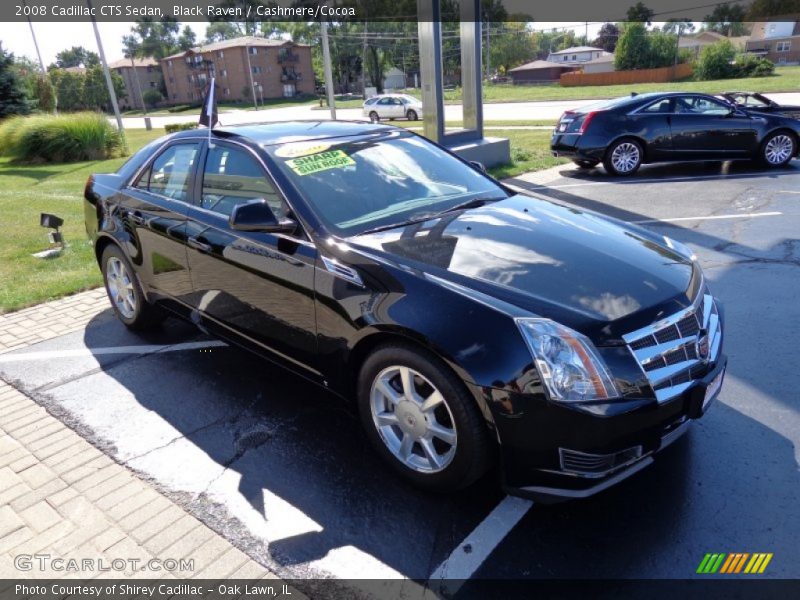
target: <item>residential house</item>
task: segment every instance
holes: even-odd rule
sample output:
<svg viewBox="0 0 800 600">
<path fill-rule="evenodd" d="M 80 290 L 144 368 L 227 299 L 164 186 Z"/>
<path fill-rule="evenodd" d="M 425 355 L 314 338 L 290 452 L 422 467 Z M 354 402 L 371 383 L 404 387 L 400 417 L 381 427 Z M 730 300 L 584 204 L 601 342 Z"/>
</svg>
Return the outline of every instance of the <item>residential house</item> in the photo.
<svg viewBox="0 0 800 600">
<path fill-rule="evenodd" d="M 689 49 L 696 58 L 705 47 L 726 39 L 732 43 L 737 50 L 742 51 L 744 50 L 746 40 L 750 38 L 746 36 L 732 37 L 727 37 L 719 33 L 711 31 L 702 31 L 695 33 L 682 35 L 679 40 L 678 45 L 680 50 Z"/>
<path fill-rule="evenodd" d="M 211 76 L 216 78 L 219 101 L 234 101 L 253 102 L 253 90 L 257 99 L 292 97 L 299 94 L 314 94 L 314 80 L 310 46 L 289 41 L 249 36 L 232 39 L 205 45 L 166 57 L 160 61 L 170 104 L 201 103 Z"/>
<path fill-rule="evenodd" d="M 143 99 L 149 90 L 162 91 L 162 77 L 161 68 L 157 60 L 151 57 L 146 58 L 122 59 L 108 64 L 109 68 L 121 76 L 125 84 L 126 96 L 119 99 L 120 106 L 123 110 L 142 109 Z"/>
<path fill-rule="evenodd" d="M 787 64 L 787 65 L 800 64 L 800 22 L 790 22 L 759 22 L 754 24 L 749 40 L 746 42 L 745 51 L 749 54 L 759 55 L 767 58 L 778 65 Z"/>
<path fill-rule="evenodd" d="M 550 52 L 546 60 L 549 62 L 553 62 L 561 64 L 581 64 L 600 57 L 608 53 L 601 48 L 586 46 L 575 46 L 560 51 Z"/>
<path fill-rule="evenodd" d="M 615 55 L 607 52 L 600 56 L 582 64 L 582 71 L 587 74 L 592 73 L 606 73 L 615 71 Z"/>
<path fill-rule="evenodd" d="M 514 84 L 534 84 L 551 83 L 559 80 L 562 74 L 568 72 L 581 69 L 578 65 L 572 64 L 561 64 L 549 61 L 541 60 L 536 60 L 511 69 L 507 72 Z"/>
</svg>

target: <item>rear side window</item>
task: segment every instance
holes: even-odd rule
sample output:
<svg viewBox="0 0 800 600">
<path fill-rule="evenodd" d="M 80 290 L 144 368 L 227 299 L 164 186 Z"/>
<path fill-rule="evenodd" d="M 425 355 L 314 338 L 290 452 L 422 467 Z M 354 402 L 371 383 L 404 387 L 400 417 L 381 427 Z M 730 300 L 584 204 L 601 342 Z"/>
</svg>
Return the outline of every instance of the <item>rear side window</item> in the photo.
<svg viewBox="0 0 800 600">
<path fill-rule="evenodd" d="M 666 114 L 671 112 L 671 99 L 667 98 L 656 102 L 645 108 L 640 111 L 641 113 L 646 114 Z"/>
<path fill-rule="evenodd" d="M 197 158 L 199 147 L 197 143 L 174 144 L 163 151 L 152 163 L 139 179 L 135 187 L 155 194 L 184 202 L 188 201 L 189 180 Z"/>
<path fill-rule="evenodd" d="M 275 188 L 269 180 L 262 167 L 254 157 L 244 150 L 218 144 L 209 150 L 204 167 L 201 204 L 203 208 L 228 216 L 231 215 L 235 206 L 254 199 L 265 199 L 278 219 L 285 217 L 287 212 Z"/>
</svg>

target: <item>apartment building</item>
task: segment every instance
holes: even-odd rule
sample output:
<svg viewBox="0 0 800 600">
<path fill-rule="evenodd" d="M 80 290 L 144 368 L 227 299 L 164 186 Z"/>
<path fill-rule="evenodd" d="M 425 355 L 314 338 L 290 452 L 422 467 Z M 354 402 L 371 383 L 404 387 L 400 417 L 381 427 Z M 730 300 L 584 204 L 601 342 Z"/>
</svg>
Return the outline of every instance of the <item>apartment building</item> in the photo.
<svg viewBox="0 0 800 600">
<path fill-rule="evenodd" d="M 293 96 L 305 93 L 314 94 L 315 86 L 310 46 L 283 40 L 266 39 L 259 37 L 242 37 L 205 45 L 166 57 L 160 61 L 168 96 L 168 101 L 173 104 L 193 103 L 200 102 L 204 96 L 208 82 L 212 76 L 216 77 L 218 100 L 253 102 L 253 89 L 258 100 Z"/>
<path fill-rule="evenodd" d="M 800 22 L 760 22 L 754 24 L 750 37 L 746 44 L 745 49 L 747 53 L 766 57 L 777 65 L 793 65 L 800 64 Z"/>
<path fill-rule="evenodd" d="M 119 99 L 120 106 L 123 110 L 142 109 L 142 99 L 149 89 L 161 91 L 162 75 L 160 65 L 156 59 L 147 57 L 132 59 L 122 59 L 109 64 L 109 68 L 121 76 L 125 84 L 126 96 Z M 141 96 L 139 91 L 141 88 Z"/>
</svg>

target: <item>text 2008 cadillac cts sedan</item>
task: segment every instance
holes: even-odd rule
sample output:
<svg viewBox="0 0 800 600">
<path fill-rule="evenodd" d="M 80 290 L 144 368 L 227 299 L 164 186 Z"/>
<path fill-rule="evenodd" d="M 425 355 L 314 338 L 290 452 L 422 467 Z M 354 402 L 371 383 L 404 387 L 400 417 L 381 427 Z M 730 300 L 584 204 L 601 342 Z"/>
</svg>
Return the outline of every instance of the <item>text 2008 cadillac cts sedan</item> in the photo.
<svg viewBox="0 0 800 600">
<path fill-rule="evenodd" d="M 719 391 L 727 361 L 722 350 L 722 313 L 689 249 L 676 241 L 594 214 L 515 194 L 477 168 L 418 135 L 388 126 L 340 122 L 297 122 L 218 129 L 211 134 L 186 132 L 159 139 L 138 152 L 115 174 L 95 174 L 86 186 L 86 222 L 114 311 L 132 330 L 153 326 L 167 313 L 183 317 L 222 338 L 257 353 L 343 396 L 355 399 L 366 433 L 387 464 L 416 485 L 432 490 L 452 490 L 472 483 L 494 464 L 500 464 L 505 487 L 513 493 L 547 499 L 589 496 L 640 470 L 702 414 Z"/>
</svg>

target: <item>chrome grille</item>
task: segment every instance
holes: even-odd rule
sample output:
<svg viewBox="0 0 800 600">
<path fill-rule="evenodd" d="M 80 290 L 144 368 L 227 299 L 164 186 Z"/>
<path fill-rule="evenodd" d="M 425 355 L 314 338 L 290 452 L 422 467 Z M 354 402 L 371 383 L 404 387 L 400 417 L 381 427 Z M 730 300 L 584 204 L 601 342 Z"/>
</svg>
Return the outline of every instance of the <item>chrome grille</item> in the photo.
<svg viewBox="0 0 800 600">
<path fill-rule="evenodd" d="M 622 337 L 639 363 L 652 387 L 659 402 L 665 402 L 686 390 L 718 357 L 722 334 L 718 311 L 713 298 L 709 293 L 699 294 L 692 307 Z M 703 336 L 707 336 L 708 353 L 703 357 Z"/>
</svg>

